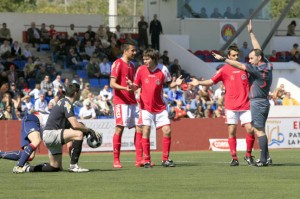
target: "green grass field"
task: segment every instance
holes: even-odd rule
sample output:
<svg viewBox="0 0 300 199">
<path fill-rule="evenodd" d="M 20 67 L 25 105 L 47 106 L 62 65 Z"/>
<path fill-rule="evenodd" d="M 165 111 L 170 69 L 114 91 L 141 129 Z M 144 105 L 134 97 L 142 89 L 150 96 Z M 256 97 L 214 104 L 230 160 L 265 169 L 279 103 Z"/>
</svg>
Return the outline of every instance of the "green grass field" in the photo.
<svg viewBox="0 0 300 199">
<path fill-rule="evenodd" d="M 272 150 L 271 154 L 274 163 L 272 166 L 260 168 L 254 167 L 249 167 L 242 158 L 245 153 L 239 152 L 240 162 L 240 166 L 234 167 L 229 166 L 230 157 L 229 152 L 213 152 L 209 151 L 201 152 L 172 152 L 171 157 L 178 165 L 174 168 L 164 168 L 159 166 L 161 153 L 152 152 L 152 160 L 159 165 L 151 169 L 137 168 L 134 167 L 134 153 L 128 152 L 122 154 L 123 169 L 112 169 L 112 154 L 108 153 L 90 154 L 82 154 L 80 161 L 81 166 L 92 170 L 91 172 L 85 173 L 70 173 L 66 171 L 54 173 L 36 173 L 14 174 L 11 171 L 16 162 L 4 160 L 0 160 L 0 177 L 1 181 L 0 196 L 1 199 L 50 199 L 92 199 L 115 198 L 119 199 L 136 198 L 163 198 L 176 199 L 189 198 L 216 199 L 220 198 L 224 199 L 229 198 L 245 199 L 252 198 L 258 199 L 281 198 L 300 198 L 298 190 L 300 183 L 300 150 Z M 37 156 L 32 164 L 47 162 L 47 156 Z M 67 170 L 69 163 L 69 159 L 66 155 L 64 158 L 64 166 Z M 258 151 L 254 151 L 254 156 L 259 156 Z"/>
</svg>

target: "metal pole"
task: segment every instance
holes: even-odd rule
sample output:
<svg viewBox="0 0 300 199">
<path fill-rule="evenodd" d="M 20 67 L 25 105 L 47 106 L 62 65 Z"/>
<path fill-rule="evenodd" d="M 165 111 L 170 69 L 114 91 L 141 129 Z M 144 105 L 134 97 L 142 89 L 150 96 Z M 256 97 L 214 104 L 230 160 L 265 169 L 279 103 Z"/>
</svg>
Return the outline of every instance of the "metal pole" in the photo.
<svg viewBox="0 0 300 199">
<path fill-rule="evenodd" d="M 285 18 L 293 4 L 295 3 L 295 0 L 290 0 L 288 4 L 282 12 L 282 13 L 279 18 L 276 22 L 274 26 L 267 37 L 264 41 L 261 47 L 263 51 L 267 45 L 276 31 L 279 26 L 284 18 Z"/>
<path fill-rule="evenodd" d="M 226 49 L 243 30 L 247 25 L 248 24 L 250 19 L 252 19 L 266 4 L 271 0 L 264 0 L 256 9 L 246 20 L 239 28 L 233 36 L 221 47 L 219 51 L 222 51 Z"/>
</svg>

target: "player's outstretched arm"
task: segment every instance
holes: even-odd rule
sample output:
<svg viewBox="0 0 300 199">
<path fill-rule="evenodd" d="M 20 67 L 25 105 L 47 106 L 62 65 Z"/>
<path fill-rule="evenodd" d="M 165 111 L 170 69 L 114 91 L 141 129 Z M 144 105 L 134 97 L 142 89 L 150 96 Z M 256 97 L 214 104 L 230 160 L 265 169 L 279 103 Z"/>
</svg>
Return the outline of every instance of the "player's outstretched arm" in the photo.
<svg viewBox="0 0 300 199">
<path fill-rule="evenodd" d="M 254 49 L 260 49 L 261 51 L 261 47 L 255 36 L 253 32 L 252 26 L 252 22 L 250 19 L 248 26 L 248 31 L 250 35 L 251 40 L 253 48 Z"/>
<path fill-rule="evenodd" d="M 211 79 L 200 81 L 195 78 L 191 78 L 191 82 L 187 83 L 194 86 L 202 85 L 205 86 L 210 86 L 214 84 L 212 80 Z"/>
<path fill-rule="evenodd" d="M 227 58 L 222 56 L 215 53 L 212 53 L 213 56 L 218 60 L 224 61 L 225 62 L 236 68 L 238 68 L 238 69 L 246 71 L 247 68 L 245 67 L 247 66 L 237 61 L 232 60 L 228 59 Z"/>
</svg>

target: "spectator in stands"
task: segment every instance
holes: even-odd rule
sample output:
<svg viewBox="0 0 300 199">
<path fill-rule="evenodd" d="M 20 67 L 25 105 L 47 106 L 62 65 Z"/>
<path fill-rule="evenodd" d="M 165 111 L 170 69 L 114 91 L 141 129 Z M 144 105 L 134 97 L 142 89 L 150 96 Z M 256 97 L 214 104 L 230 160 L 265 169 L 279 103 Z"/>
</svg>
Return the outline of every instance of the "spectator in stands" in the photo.
<svg viewBox="0 0 300 199">
<path fill-rule="evenodd" d="M 275 100 L 273 97 L 273 93 L 269 92 L 268 98 L 270 105 L 271 106 L 275 106 L 276 105 Z"/>
<path fill-rule="evenodd" d="M 94 55 L 93 55 L 90 60 L 88 64 L 87 65 L 87 74 L 89 78 L 100 78 L 101 76 L 100 70 L 97 57 Z"/>
<path fill-rule="evenodd" d="M 206 12 L 206 9 L 203 7 L 202 6 L 199 17 L 202 18 L 208 18 L 208 16 Z"/>
<path fill-rule="evenodd" d="M 21 99 L 21 111 L 23 112 L 27 111 L 29 114 L 34 108 L 29 95 L 27 94 L 22 98 Z"/>
<path fill-rule="evenodd" d="M 14 99 L 12 99 L 10 93 L 5 93 L 3 96 L 2 100 L 2 104 L 4 109 L 3 110 L 5 111 L 7 106 L 11 106 L 10 107 L 9 113 L 11 113 L 13 118 L 15 117 L 15 112 L 17 107 L 18 107 L 20 103 L 21 102 Z"/>
<path fill-rule="evenodd" d="M 144 19 L 144 16 L 140 16 L 140 21 L 138 23 L 138 45 L 141 46 L 145 46 L 143 47 L 148 48 L 148 35 L 147 31 L 148 27 L 148 21 L 147 23 Z"/>
<path fill-rule="evenodd" d="M 243 43 L 243 46 L 239 49 L 240 53 L 241 51 L 243 56 L 242 58 L 242 62 L 247 62 L 247 59 L 250 52 L 250 49 L 248 48 L 248 44 L 245 40 Z"/>
<path fill-rule="evenodd" d="M 36 25 L 35 22 L 31 22 L 31 27 L 27 30 L 28 42 L 29 43 L 31 43 L 33 48 L 34 46 L 35 48 L 35 44 L 39 44 L 40 42 L 41 37 L 41 33 L 39 29 L 35 27 L 37 26 Z"/>
<path fill-rule="evenodd" d="M 8 81 L 11 85 L 13 83 L 17 84 L 18 82 L 18 73 L 16 71 L 16 66 L 13 64 L 12 63 L 9 67 L 9 71 L 7 71 L 7 75 Z"/>
<path fill-rule="evenodd" d="M 80 109 L 79 114 L 80 119 L 94 119 L 96 118 L 96 114 L 95 110 L 91 107 L 91 102 L 88 100 L 84 102 L 84 106 Z"/>
<path fill-rule="evenodd" d="M 279 59 L 280 62 L 289 62 L 293 56 L 294 56 L 297 51 L 296 50 L 292 56 L 288 56 L 286 51 L 282 51 L 280 56 Z"/>
<path fill-rule="evenodd" d="M 187 88 L 184 92 L 184 104 L 187 105 L 185 104 L 190 104 L 195 97 L 195 93 L 196 94 L 194 90 L 194 88 L 190 83 L 189 85 L 188 83 Z"/>
<path fill-rule="evenodd" d="M 163 66 L 164 65 L 168 67 L 170 64 L 169 57 L 168 56 L 168 52 L 169 51 L 165 50 L 163 51 L 163 55 L 159 58 L 162 59 Z"/>
<path fill-rule="evenodd" d="M 39 98 L 35 100 L 34 109 L 35 111 L 43 113 L 46 113 L 46 109 L 48 105 L 46 99 L 45 101 L 45 96 L 42 92 L 39 96 Z"/>
<path fill-rule="evenodd" d="M 198 106 L 194 113 L 196 119 L 197 118 L 204 118 L 204 111 L 203 106 Z"/>
<path fill-rule="evenodd" d="M 49 31 L 46 27 L 46 25 L 47 24 L 43 23 L 41 25 L 40 31 L 41 35 L 39 36 L 41 36 L 40 41 L 40 43 L 47 44 L 49 44 L 50 40 L 50 38 L 52 38 L 52 36 L 51 36 Z"/>
<path fill-rule="evenodd" d="M 102 99 L 104 98 L 100 95 L 98 95 L 97 100 L 97 104 L 99 108 L 97 115 L 103 116 L 107 116 L 111 115 L 111 110 L 109 105 L 107 101 L 108 100 Z"/>
<path fill-rule="evenodd" d="M 13 120 L 14 118 L 12 112 L 12 108 L 9 104 L 8 106 L 5 106 L 5 109 L 3 113 L 4 114 L 4 118 L 7 120 Z"/>
<path fill-rule="evenodd" d="M 106 101 L 109 106 L 112 107 L 112 99 L 113 95 L 111 90 L 110 90 L 108 85 L 105 85 L 102 90 L 101 90 L 99 94 L 102 98 L 103 101 Z"/>
<path fill-rule="evenodd" d="M 90 59 L 94 53 L 95 51 L 95 47 L 92 43 L 91 41 L 87 41 L 85 47 L 85 53 L 87 60 L 91 60 Z"/>
<path fill-rule="evenodd" d="M 161 49 L 159 47 L 159 38 L 160 34 L 163 34 L 163 29 L 161 23 L 157 18 L 157 14 L 155 14 L 153 15 L 153 19 L 150 23 L 150 27 L 149 32 L 151 36 L 151 42 L 152 48 L 157 50 Z"/>
<path fill-rule="evenodd" d="M 104 27 L 106 28 L 106 33 L 108 38 L 108 42 L 112 36 L 113 37 L 116 39 L 116 35 L 112 32 L 111 31 L 109 26 Z"/>
<path fill-rule="evenodd" d="M 23 59 L 27 60 L 29 57 L 33 57 L 32 53 L 30 49 L 30 47 L 27 43 L 24 47 L 24 49 L 22 55 Z"/>
<path fill-rule="evenodd" d="M 296 51 L 294 55 L 292 56 L 291 60 L 299 64 L 300 64 L 300 55 L 299 51 Z"/>
<path fill-rule="evenodd" d="M 186 113 L 188 118 L 195 118 L 194 110 L 191 109 L 191 105 L 190 104 L 186 104 L 185 109 Z"/>
<path fill-rule="evenodd" d="M 218 8 L 214 8 L 214 10 L 212 14 L 211 13 L 210 18 L 223 18 L 222 14 L 219 13 L 219 9 Z"/>
<path fill-rule="evenodd" d="M 4 24 L 3 22 L 2 27 L 0 30 L 0 43 L 2 43 L 5 41 L 3 40 L 8 40 L 10 44 L 11 44 L 13 40 L 12 41 L 11 33 L 9 28 L 7 28 L 7 24 L 5 22 Z"/>
<path fill-rule="evenodd" d="M 17 100 L 18 99 L 16 98 L 22 94 L 20 90 L 18 90 L 15 83 L 13 81 L 11 84 L 10 82 L 10 87 L 8 91 L 6 92 L 10 93 L 12 99 L 13 99 Z"/>
<path fill-rule="evenodd" d="M 87 29 L 88 28 L 86 32 L 84 33 L 88 33 L 90 38 L 92 39 L 95 38 L 95 34 L 97 34 L 92 30 L 92 26 L 91 25 L 88 25 Z"/>
<path fill-rule="evenodd" d="M 49 30 L 49 34 L 52 39 L 52 36 L 57 34 L 57 31 L 55 30 L 55 26 L 56 25 L 52 24 L 48 27 L 51 28 Z"/>
<path fill-rule="evenodd" d="M 0 47 L 0 55 L 2 59 L 7 59 L 11 54 L 11 48 L 10 44 L 8 40 L 4 40 L 1 46 Z"/>
<path fill-rule="evenodd" d="M 59 88 L 59 86 L 63 85 L 62 81 L 61 80 L 61 75 L 58 74 L 56 77 L 56 78 L 52 83 L 54 92 L 57 92 Z"/>
<path fill-rule="evenodd" d="M 69 28 L 67 30 L 68 38 L 70 38 L 74 36 L 74 34 L 78 35 L 78 33 L 75 29 L 75 25 L 74 24 L 70 24 Z"/>
<path fill-rule="evenodd" d="M 169 68 L 170 72 L 170 73 L 172 76 L 176 76 L 177 79 L 181 74 L 181 66 L 179 65 L 179 61 L 178 59 L 174 59 L 173 63 L 171 64 Z"/>
<path fill-rule="evenodd" d="M 183 106 L 183 102 L 180 100 L 176 100 L 175 115 L 174 119 L 178 119 L 183 118 L 187 116 L 187 114 L 185 110 L 182 106 Z"/>
<path fill-rule="evenodd" d="M 85 85 L 81 93 L 81 99 L 82 101 L 88 98 L 88 94 L 91 93 L 90 83 L 85 83 Z"/>
<path fill-rule="evenodd" d="M 70 48 L 69 51 L 69 52 L 67 56 L 67 66 L 73 69 L 74 74 L 76 74 L 77 69 L 82 69 L 81 62 L 81 58 L 76 52 L 74 48 Z"/>
<path fill-rule="evenodd" d="M 107 58 L 105 56 L 102 61 L 99 65 L 101 76 L 101 77 L 108 78 L 110 77 L 111 69 L 111 64 L 109 63 Z"/>
<path fill-rule="evenodd" d="M 272 54 L 270 55 L 269 60 L 271 62 L 278 62 L 279 60 L 277 56 L 277 51 L 276 50 L 272 50 Z"/>
<path fill-rule="evenodd" d="M 225 11 L 223 16 L 225 17 L 223 18 L 232 19 L 234 18 L 234 15 L 231 11 L 231 7 L 227 7 L 226 11 Z"/>
<path fill-rule="evenodd" d="M 101 38 L 106 39 L 104 40 L 108 40 L 108 37 L 106 33 L 106 29 L 105 29 L 104 25 L 101 24 L 98 29 L 96 33 L 96 35 L 97 35 Z"/>
<path fill-rule="evenodd" d="M 212 103 L 212 100 L 210 96 L 209 86 L 206 86 L 202 85 L 202 86 L 198 93 L 202 102 L 203 105 L 205 106 Z"/>
<path fill-rule="evenodd" d="M 282 101 L 286 93 L 284 84 L 280 84 L 280 86 L 274 90 L 273 94 L 273 98 L 275 102 L 275 105 L 282 105 Z"/>
<path fill-rule="evenodd" d="M 287 30 L 287 34 L 285 35 L 290 36 L 295 36 L 295 29 L 297 25 L 295 20 L 292 20 L 290 24 L 288 25 Z"/>
<path fill-rule="evenodd" d="M 176 105 L 176 101 L 179 100 L 183 99 L 182 98 L 182 94 L 183 92 L 176 87 L 171 88 L 168 92 L 168 96 L 167 99 L 166 99 L 169 105 L 174 106 Z"/>
<path fill-rule="evenodd" d="M 285 96 L 282 101 L 282 105 L 287 106 L 289 106 L 300 105 L 298 101 L 291 97 L 291 93 L 290 92 L 286 92 Z"/>
<path fill-rule="evenodd" d="M 41 89 L 41 88 L 40 84 L 36 84 L 34 89 L 31 91 L 30 91 L 29 95 L 34 97 L 35 101 L 36 100 L 40 97 L 40 95 L 44 93 Z"/>
<path fill-rule="evenodd" d="M 298 46 L 298 45 L 299 44 L 295 43 L 294 42 L 293 47 L 291 50 L 291 55 L 293 56 L 297 50 L 298 51 L 299 51 Z"/>
<path fill-rule="evenodd" d="M 236 8 L 236 11 L 233 17 L 235 19 L 241 19 L 245 18 L 243 14 L 241 13 L 240 8 Z"/>
<path fill-rule="evenodd" d="M 116 35 L 116 38 L 117 40 L 120 39 L 122 31 L 121 33 L 121 27 L 122 26 L 118 25 L 116 26 L 116 30 L 114 34 Z"/>
<path fill-rule="evenodd" d="M 18 41 L 14 41 L 12 46 L 11 47 L 11 56 L 12 56 L 16 59 L 20 60 L 22 55 L 22 53 L 21 46 L 20 46 Z"/>
<path fill-rule="evenodd" d="M 53 90 L 53 85 L 50 81 L 50 79 L 49 75 L 45 75 L 44 78 L 43 82 L 42 80 L 40 86 L 41 86 L 41 90 L 45 93 L 49 90 Z"/>
<path fill-rule="evenodd" d="M 32 78 L 34 78 L 35 77 L 36 67 L 33 61 L 33 58 L 32 57 L 28 57 L 27 62 L 25 65 L 24 70 L 23 68 L 24 74 L 25 79 Z"/>
<path fill-rule="evenodd" d="M 225 92 L 225 88 L 223 83 L 220 83 L 218 89 L 215 90 L 214 95 L 214 100 L 217 101 L 222 98 L 222 97 Z"/>
</svg>

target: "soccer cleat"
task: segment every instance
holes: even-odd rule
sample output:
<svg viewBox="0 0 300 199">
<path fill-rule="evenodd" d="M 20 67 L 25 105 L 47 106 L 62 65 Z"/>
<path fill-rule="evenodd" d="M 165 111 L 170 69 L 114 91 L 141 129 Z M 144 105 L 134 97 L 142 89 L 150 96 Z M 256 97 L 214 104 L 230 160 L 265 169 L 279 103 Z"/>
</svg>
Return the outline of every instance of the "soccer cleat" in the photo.
<svg viewBox="0 0 300 199">
<path fill-rule="evenodd" d="M 272 159 L 271 157 L 268 157 L 267 160 L 268 165 L 272 165 L 273 164 Z"/>
<path fill-rule="evenodd" d="M 146 162 L 145 164 L 144 162 L 144 168 L 152 168 L 151 163 L 150 162 Z"/>
<path fill-rule="evenodd" d="M 135 166 L 138 167 L 143 167 L 145 163 L 145 162 L 146 161 L 143 160 L 135 162 Z M 151 165 L 152 167 L 155 166 L 155 163 L 151 162 Z"/>
<path fill-rule="evenodd" d="M 246 156 L 245 155 L 244 160 L 246 160 L 246 162 L 247 162 L 249 166 L 255 166 L 255 162 L 253 158 L 255 156 L 248 156 L 250 157 Z"/>
<path fill-rule="evenodd" d="M 82 168 L 80 167 L 76 164 L 72 165 L 71 164 L 69 170 L 68 168 L 69 172 L 81 173 L 82 172 L 87 172 L 90 170 L 88 169 Z"/>
<path fill-rule="evenodd" d="M 15 173 L 24 173 L 25 171 L 24 167 L 16 166 L 14 167 L 12 172 Z"/>
<path fill-rule="evenodd" d="M 264 167 L 269 165 L 268 162 L 264 163 L 262 162 L 258 159 L 256 162 L 255 166 L 260 167 Z"/>
<path fill-rule="evenodd" d="M 231 160 L 230 166 L 239 166 L 239 161 L 236 159 L 232 159 L 232 162 Z"/>
<path fill-rule="evenodd" d="M 167 167 L 175 167 L 175 164 L 172 160 L 168 159 L 170 160 L 166 160 L 162 161 L 162 166 Z"/>
<path fill-rule="evenodd" d="M 113 166 L 113 168 L 122 168 L 122 166 L 120 162 L 121 161 L 114 161 Z"/>
</svg>

